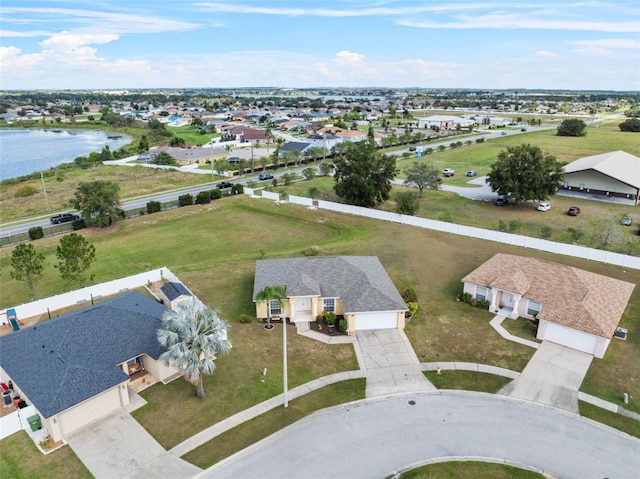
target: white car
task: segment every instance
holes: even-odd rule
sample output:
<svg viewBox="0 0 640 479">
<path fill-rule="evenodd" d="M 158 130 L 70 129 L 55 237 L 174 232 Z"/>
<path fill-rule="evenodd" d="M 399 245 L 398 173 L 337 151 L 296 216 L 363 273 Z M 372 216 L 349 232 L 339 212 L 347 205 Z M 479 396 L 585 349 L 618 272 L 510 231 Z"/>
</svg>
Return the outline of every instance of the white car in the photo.
<svg viewBox="0 0 640 479">
<path fill-rule="evenodd" d="M 550 203 L 548 202 L 541 202 L 537 208 L 538 211 L 548 211 L 551 207 Z"/>
<path fill-rule="evenodd" d="M 455 170 L 451 168 L 445 168 L 443 171 L 443 175 L 446 177 L 454 176 L 455 172 Z"/>
</svg>

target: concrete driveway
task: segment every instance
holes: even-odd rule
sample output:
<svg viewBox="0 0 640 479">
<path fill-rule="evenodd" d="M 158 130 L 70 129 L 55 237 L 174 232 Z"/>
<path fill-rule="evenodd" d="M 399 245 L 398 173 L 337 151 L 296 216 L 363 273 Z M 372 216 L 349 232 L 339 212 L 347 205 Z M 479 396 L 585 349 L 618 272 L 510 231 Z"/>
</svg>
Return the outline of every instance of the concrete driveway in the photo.
<svg viewBox="0 0 640 479">
<path fill-rule="evenodd" d="M 380 330 L 376 331 L 356 331 L 359 364 L 361 369 L 366 370 L 366 397 L 369 398 L 401 393 L 416 392 L 435 392 L 436 388 L 427 380 L 419 366 L 419 362 L 409 342 L 404 333 L 398 330 Z"/>
<path fill-rule="evenodd" d="M 125 411 L 121 410 L 113 413 L 72 434 L 67 440 L 70 446 L 96 479 L 107 479 L 190 478 L 202 471 L 199 468 L 165 451 L 151 435 Z"/>
<path fill-rule="evenodd" d="M 543 341 L 523 371 L 521 375 L 502 389 L 498 394 L 526 400 L 563 409 L 578 414 L 578 391 L 594 356 L 547 341 Z"/>
</svg>

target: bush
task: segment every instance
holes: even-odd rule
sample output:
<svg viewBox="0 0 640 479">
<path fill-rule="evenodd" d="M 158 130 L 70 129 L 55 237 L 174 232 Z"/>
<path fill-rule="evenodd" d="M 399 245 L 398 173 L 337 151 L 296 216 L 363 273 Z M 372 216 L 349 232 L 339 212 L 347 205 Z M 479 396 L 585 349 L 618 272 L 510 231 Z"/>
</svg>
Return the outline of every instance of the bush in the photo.
<svg viewBox="0 0 640 479">
<path fill-rule="evenodd" d="M 39 226 L 35 227 L 33 227 L 29 228 L 28 233 L 30 240 L 34 240 L 43 238 L 44 236 L 43 228 Z"/>
<path fill-rule="evenodd" d="M 619 124 L 619 129 L 623 132 L 640 132 L 640 119 L 636 118 L 631 118 Z"/>
<path fill-rule="evenodd" d="M 238 194 L 242 194 L 244 189 L 244 187 L 242 184 L 236 183 L 231 188 L 231 194 L 235 195 Z"/>
<path fill-rule="evenodd" d="M 335 313 L 333 312 L 328 312 L 326 316 L 326 322 L 328 326 L 334 326 L 336 323 L 337 317 Z"/>
<path fill-rule="evenodd" d="M 161 210 L 161 203 L 158 201 L 149 201 L 146 205 L 147 213 L 150 214 L 154 213 L 162 211 Z"/>
<path fill-rule="evenodd" d="M 311 246 L 304 251 L 304 255 L 307 256 L 317 256 L 319 253 L 319 247 L 317 246 Z"/>
<path fill-rule="evenodd" d="M 211 201 L 211 192 L 207 190 L 198 193 L 196 197 L 195 203 L 198 204 L 209 204 Z"/>
<path fill-rule="evenodd" d="M 340 319 L 338 323 L 338 329 L 341 333 L 345 333 L 347 330 L 347 321 L 344 319 Z"/>
<path fill-rule="evenodd" d="M 401 295 L 405 303 L 413 302 L 417 302 L 418 301 L 416 291 L 412 288 L 408 288 L 403 291 L 402 291 Z"/>
<path fill-rule="evenodd" d="M 411 301 L 406 303 L 409 310 L 408 312 L 410 316 L 414 316 L 417 312 L 419 308 L 419 307 L 417 302 L 411 302 Z"/>
<path fill-rule="evenodd" d="M 25 185 L 18 188 L 15 194 L 16 199 L 17 198 L 23 198 L 31 196 L 37 193 L 38 189 L 33 186 L 29 185 Z"/>
<path fill-rule="evenodd" d="M 249 323 L 252 321 L 251 317 L 248 316 L 245 308 L 243 308 L 240 314 L 239 318 L 239 322 L 243 324 L 248 323 Z"/>
<path fill-rule="evenodd" d="M 184 206 L 193 205 L 193 196 L 190 194 L 183 194 L 185 195 L 180 195 L 178 199 L 180 207 Z"/>
<path fill-rule="evenodd" d="M 216 200 L 221 198 L 222 197 L 222 193 L 220 190 L 216 189 L 210 191 L 210 195 L 212 200 Z"/>
<path fill-rule="evenodd" d="M 541 238 L 546 239 L 550 238 L 552 236 L 552 232 L 553 232 L 552 228 L 546 225 L 542 225 L 540 229 Z"/>
<path fill-rule="evenodd" d="M 306 180 L 312 180 L 316 175 L 316 170 L 313 168 L 305 168 L 302 172 L 303 175 Z"/>
<path fill-rule="evenodd" d="M 84 219 L 80 218 L 75 220 L 72 223 L 72 229 L 75 231 L 86 228 L 86 223 Z"/>
</svg>

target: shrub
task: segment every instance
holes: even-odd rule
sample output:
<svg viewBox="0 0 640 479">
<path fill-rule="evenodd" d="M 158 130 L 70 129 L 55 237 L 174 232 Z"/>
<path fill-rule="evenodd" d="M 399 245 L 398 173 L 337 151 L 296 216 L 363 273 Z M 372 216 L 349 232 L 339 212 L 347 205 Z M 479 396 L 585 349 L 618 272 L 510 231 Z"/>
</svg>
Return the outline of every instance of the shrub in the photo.
<svg viewBox="0 0 640 479">
<path fill-rule="evenodd" d="M 462 294 L 462 301 L 466 303 L 470 303 L 470 302 L 473 298 L 473 296 L 469 293 L 466 292 Z"/>
<path fill-rule="evenodd" d="M 417 302 L 417 295 L 414 289 L 412 288 L 408 288 L 403 291 L 402 291 L 401 295 L 405 303 L 413 302 Z"/>
<path fill-rule="evenodd" d="M 235 195 L 236 194 L 242 194 L 244 189 L 244 187 L 242 184 L 236 183 L 231 188 L 231 194 Z"/>
<path fill-rule="evenodd" d="M 216 200 L 221 198 L 222 197 L 222 193 L 220 190 L 216 189 L 210 191 L 211 197 L 212 200 Z"/>
<path fill-rule="evenodd" d="M 193 196 L 190 194 L 182 194 L 184 195 L 180 195 L 178 199 L 180 207 L 185 206 L 192 205 L 193 203 Z"/>
<path fill-rule="evenodd" d="M 195 202 L 197 204 L 207 204 L 211 202 L 211 192 L 207 190 L 203 191 L 201 191 L 197 194 Z"/>
<path fill-rule="evenodd" d="M 546 239 L 550 238 L 552 236 L 552 232 L 553 232 L 552 228 L 546 225 L 542 225 L 540 229 L 541 238 Z"/>
<path fill-rule="evenodd" d="M 305 168 L 302 172 L 303 175 L 306 180 L 312 180 L 316 175 L 316 170 L 313 168 Z"/>
<path fill-rule="evenodd" d="M 411 301 L 406 303 L 409 310 L 408 312 L 410 316 L 412 316 L 416 314 L 419 308 L 418 303 L 416 302 L 411 302 Z"/>
<path fill-rule="evenodd" d="M 311 246 L 304 251 L 304 255 L 307 256 L 317 256 L 319 253 L 319 247 L 317 246 Z"/>
<path fill-rule="evenodd" d="M 627 132 L 640 132 L 640 119 L 636 118 L 631 118 L 619 124 L 619 127 L 620 131 Z"/>
<path fill-rule="evenodd" d="M 324 316 L 322 314 L 318 314 L 315 320 L 317 324 L 321 324 L 324 320 Z"/>
<path fill-rule="evenodd" d="M 243 308 L 240 314 L 239 318 L 239 322 L 243 324 L 248 323 L 249 323 L 252 321 L 251 317 L 248 316 L 245 308 Z"/>
<path fill-rule="evenodd" d="M 514 233 L 520 229 L 522 225 L 522 223 L 518 220 L 513 220 L 509 222 L 509 231 L 510 233 Z"/>
<path fill-rule="evenodd" d="M 28 233 L 30 240 L 34 240 L 43 238 L 44 236 L 43 228 L 39 226 L 35 227 L 33 227 L 29 228 Z"/>
<path fill-rule="evenodd" d="M 16 199 L 17 198 L 23 198 L 31 196 L 37 193 L 39 191 L 33 186 L 29 185 L 25 185 L 18 188 L 15 194 Z"/>
<path fill-rule="evenodd" d="M 309 187 L 309 196 L 314 199 L 318 198 L 320 196 L 320 192 L 319 188 L 315 187 L 311 187 L 310 189 Z"/>
<path fill-rule="evenodd" d="M 347 330 L 347 321 L 344 319 L 340 319 L 338 323 L 338 329 L 341 333 L 345 333 Z"/>
<path fill-rule="evenodd" d="M 161 203 L 158 201 L 149 201 L 146 205 L 147 213 L 150 214 L 154 213 L 162 211 L 161 210 Z"/>
<path fill-rule="evenodd" d="M 567 228 L 567 230 L 571 237 L 573 241 L 576 241 L 580 239 L 584 234 L 584 232 L 580 230 L 570 227 L 571 228 Z"/>
<path fill-rule="evenodd" d="M 84 219 L 80 218 L 75 220 L 72 223 L 72 229 L 75 231 L 86 228 L 86 223 Z"/>
<path fill-rule="evenodd" d="M 332 326 L 334 326 L 336 323 L 337 317 L 335 313 L 333 312 L 328 312 L 326 316 L 326 321 L 327 325 Z"/>
</svg>

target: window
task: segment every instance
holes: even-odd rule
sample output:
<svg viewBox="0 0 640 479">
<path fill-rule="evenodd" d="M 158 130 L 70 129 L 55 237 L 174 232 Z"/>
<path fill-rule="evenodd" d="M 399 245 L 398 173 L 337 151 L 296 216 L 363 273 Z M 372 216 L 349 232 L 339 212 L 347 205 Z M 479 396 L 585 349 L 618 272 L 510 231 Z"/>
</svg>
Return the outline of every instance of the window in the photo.
<svg viewBox="0 0 640 479">
<path fill-rule="evenodd" d="M 277 315 L 281 315 L 282 313 L 282 308 L 280 302 L 277 300 L 271 300 L 270 303 L 270 313 L 272 316 Z"/>
<path fill-rule="evenodd" d="M 542 306 L 542 304 L 538 302 L 532 300 L 528 300 L 527 310 L 527 314 L 532 316 L 536 316 L 540 311 Z"/>
<path fill-rule="evenodd" d="M 581 189 L 579 190 L 584 190 L 585 188 L 585 187 L 584 183 L 580 183 L 579 188 Z"/>
<path fill-rule="evenodd" d="M 323 300 L 323 310 L 327 312 L 335 312 L 335 299 L 333 298 L 326 298 L 324 299 Z"/>
<path fill-rule="evenodd" d="M 568 181 L 564 181 L 563 183 L 563 187 L 566 188 L 568 188 L 569 184 Z"/>
<path fill-rule="evenodd" d="M 486 300 L 488 291 L 486 287 L 477 286 L 476 288 L 476 292 L 475 299 L 482 301 Z"/>
</svg>

